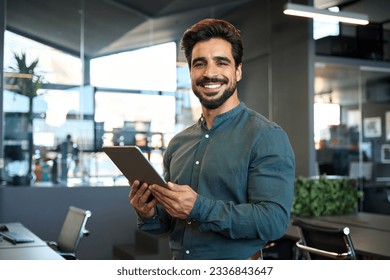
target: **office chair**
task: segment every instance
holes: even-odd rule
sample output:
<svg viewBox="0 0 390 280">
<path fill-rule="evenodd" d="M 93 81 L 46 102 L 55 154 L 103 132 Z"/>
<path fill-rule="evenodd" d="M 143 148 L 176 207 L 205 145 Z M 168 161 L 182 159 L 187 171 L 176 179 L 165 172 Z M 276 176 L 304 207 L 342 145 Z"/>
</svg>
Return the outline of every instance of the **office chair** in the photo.
<svg viewBox="0 0 390 280">
<path fill-rule="evenodd" d="M 76 255 L 76 251 L 78 247 L 80 241 L 82 237 L 89 235 L 89 231 L 85 229 L 85 226 L 89 217 L 91 216 L 91 211 L 82 209 L 72 206 L 70 206 L 60 232 L 57 242 L 51 241 L 47 243 L 49 246 L 66 259 L 71 260 L 77 259 Z"/>
<path fill-rule="evenodd" d="M 292 224 L 298 228 L 300 239 L 296 244 L 298 250 L 304 253 L 306 259 L 325 259 L 348 260 L 356 259 L 356 256 L 354 248 L 350 235 L 350 231 L 348 227 L 329 227 L 310 221 L 299 219 L 294 219 Z"/>
</svg>

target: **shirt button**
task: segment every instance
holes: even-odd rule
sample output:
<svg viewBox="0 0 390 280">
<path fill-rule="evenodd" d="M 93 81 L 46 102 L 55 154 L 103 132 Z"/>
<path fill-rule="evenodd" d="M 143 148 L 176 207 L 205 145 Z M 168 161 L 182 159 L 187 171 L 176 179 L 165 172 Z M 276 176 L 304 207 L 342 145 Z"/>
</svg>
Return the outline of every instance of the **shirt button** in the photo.
<svg viewBox="0 0 390 280">
<path fill-rule="evenodd" d="M 207 138 L 209 138 L 209 135 L 207 134 L 204 136 Z"/>
<path fill-rule="evenodd" d="M 190 251 L 188 250 L 187 249 L 185 253 L 187 254 L 190 254 Z"/>
<path fill-rule="evenodd" d="M 198 165 L 199 165 L 199 161 L 196 161 L 195 164 Z"/>
</svg>

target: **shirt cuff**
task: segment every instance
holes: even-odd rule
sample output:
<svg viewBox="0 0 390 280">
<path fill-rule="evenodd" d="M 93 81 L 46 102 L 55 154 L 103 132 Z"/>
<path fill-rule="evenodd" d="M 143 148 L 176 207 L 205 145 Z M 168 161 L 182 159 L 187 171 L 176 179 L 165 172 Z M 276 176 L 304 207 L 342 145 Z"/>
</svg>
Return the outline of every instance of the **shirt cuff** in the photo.
<svg viewBox="0 0 390 280">
<path fill-rule="evenodd" d="M 198 194 L 194 206 L 186 220 L 188 224 L 194 221 L 202 222 L 205 221 L 206 217 L 208 214 L 211 207 L 211 200 L 203 196 Z"/>
</svg>

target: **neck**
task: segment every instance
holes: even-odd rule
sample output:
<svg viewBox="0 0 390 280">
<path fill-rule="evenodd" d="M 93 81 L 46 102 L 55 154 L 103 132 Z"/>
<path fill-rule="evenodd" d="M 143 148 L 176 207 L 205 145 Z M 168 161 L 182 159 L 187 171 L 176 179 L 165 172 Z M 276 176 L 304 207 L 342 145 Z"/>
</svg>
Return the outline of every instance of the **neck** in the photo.
<svg viewBox="0 0 390 280">
<path fill-rule="evenodd" d="M 224 104 L 219 107 L 215 109 L 208 109 L 203 106 L 202 107 L 202 114 L 205 120 L 207 126 L 210 130 L 212 128 L 214 121 L 217 116 L 229 111 L 234 108 L 240 104 L 240 102 L 237 96 L 238 95 L 233 95 L 232 97 L 227 100 Z"/>
</svg>

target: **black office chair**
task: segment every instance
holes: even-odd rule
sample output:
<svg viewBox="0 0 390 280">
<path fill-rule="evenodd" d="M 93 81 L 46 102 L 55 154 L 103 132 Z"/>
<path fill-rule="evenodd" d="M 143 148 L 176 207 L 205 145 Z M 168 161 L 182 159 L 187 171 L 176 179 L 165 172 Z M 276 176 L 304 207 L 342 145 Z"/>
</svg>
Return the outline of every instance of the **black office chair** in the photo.
<svg viewBox="0 0 390 280">
<path fill-rule="evenodd" d="M 76 251 L 78 247 L 80 241 L 82 237 L 89 235 L 89 231 L 85 229 L 86 224 L 88 219 L 91 215 L 91 211 L 82 209 L 72 206 L 70 206 L 60 232 L 57 242 L 52 241 L 48 242 L 49 246 L 66 259 L 71 260 L 77 259 L 76 255 Z"/>
<path fill-rule="evenodd" d="M 314 259 L 325 259 L 348 260 L 356 259 L 356 256 L 354 248 L 350 235 L 350 231 L 348 227 L 342 227 L 338 228 L 334 227 L 329 227 L 317 223 L 317 222 L 299 219 L 294 219 L 292 224 L 298 228 L 300 239 L 296 244 L 299 253 L 300 250 L 304 254 L 304 258 L 311 260 Z"/>
</svg>

